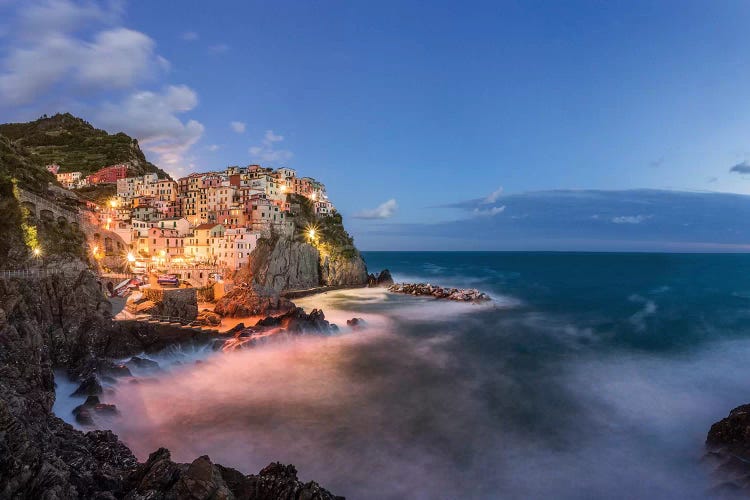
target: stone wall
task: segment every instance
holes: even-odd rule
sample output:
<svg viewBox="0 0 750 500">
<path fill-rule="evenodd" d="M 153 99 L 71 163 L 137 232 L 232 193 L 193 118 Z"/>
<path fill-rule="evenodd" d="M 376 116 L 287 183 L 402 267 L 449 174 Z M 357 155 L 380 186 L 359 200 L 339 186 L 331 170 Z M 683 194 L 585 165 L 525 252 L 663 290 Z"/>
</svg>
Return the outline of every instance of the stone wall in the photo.
<svg viewBox="0 0 750 500">
<path fill-rule="evenodd" d="M 153 310 L 149 313 L 160 316 L 168 316 L 187 320 L 191 320 L 195 319 L 198 313 L 197 296 L 196 288 L 184 288 L 166 289 L 164 288 L 152 289 L 147 288 L 143 290 L 145 298 L 155 303 Z"/>
</svg>

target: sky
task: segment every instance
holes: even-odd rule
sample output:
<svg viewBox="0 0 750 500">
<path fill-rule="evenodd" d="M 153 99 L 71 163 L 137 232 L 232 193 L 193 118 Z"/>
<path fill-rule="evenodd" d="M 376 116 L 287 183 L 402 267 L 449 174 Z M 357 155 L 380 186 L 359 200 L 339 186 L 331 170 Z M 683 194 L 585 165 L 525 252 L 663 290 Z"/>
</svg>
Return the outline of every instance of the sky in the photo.
<svg viewBox="0 0 750 500">
<path fill-rule="evenodd" d="M 288 166 L 322 181 L 358 245 L 363 249 L 446 250 L 474 249 L 743 251 L 750 242 L 736 231 L 750 194 L 750 58 L 746 33 L 750 3 L 738 1 L 487 2 L 335 1 L 303 2 L 181 2 L 115 1 L 109 2 L 0 0 L 0 121 L 24 121 L 67 110 L 110 132 L 123 131 L 139 139 L 149 159 L 175 176 L 239 165 Z M 556 198 L 554 213 L 541 209 L 550 198 Z M 631 207 L 622 199 L 650 200 Z M 669 210 L 677 195 L 681 212 Z"/>
</svg>

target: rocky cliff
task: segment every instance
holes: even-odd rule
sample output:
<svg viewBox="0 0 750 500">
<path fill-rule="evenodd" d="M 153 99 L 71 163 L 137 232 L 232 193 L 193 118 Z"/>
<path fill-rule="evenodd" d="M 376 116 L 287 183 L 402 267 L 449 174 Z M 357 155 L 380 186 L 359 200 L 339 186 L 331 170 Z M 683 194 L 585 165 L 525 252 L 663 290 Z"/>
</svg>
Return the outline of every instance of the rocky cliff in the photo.
<svg viewBox="0 0 750 500">
<path fill-rule="evenodd" d="M 249 475 L 212 463 L 208 457 L 200 457 L 191 464 L 172 463 L 168 450 L 158 449 L 145 464 L 139 464 L 128 448 L 110 431 L 79 432 L 57 417 L 51 411 L 55 396 L 53 368 L 67 368 L 72 375 L 90 374 L 108 366 L 102 356 L 123 357 L 142 351 L 157 348 L 163 340 L 150 326 L 137 323 L 115 324 L 110 319 L 111 306 L 101 293 L 95 277 L 86 270 L 74 277 L 65 277 L 59 274 L 37 279 L 0 279 L 0 499 L 71 499 L 86 498 L 167 499 L 171 498 L 328 499 L 336 498 L 313 482 L 305 484 L 298 481 L 294 467 L 272 464 L 257 475 Z"/>
</svg>

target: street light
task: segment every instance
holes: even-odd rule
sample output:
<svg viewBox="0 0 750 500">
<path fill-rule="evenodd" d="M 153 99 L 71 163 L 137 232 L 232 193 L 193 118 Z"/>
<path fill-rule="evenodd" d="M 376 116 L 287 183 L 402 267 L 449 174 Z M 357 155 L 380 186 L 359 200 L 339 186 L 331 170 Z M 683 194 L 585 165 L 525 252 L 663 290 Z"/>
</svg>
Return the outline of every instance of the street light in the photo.
<svg viewBox="0 0 750 500">
<path fill-rule="evenodd" d="M 39 257 L 41 253 L 40 247 L 39 249 L 38 247 L 33 249 L 33 253 L 35 257 Z"/>
<path fill-rule="evenodd" d="M 136 259 L 132 252 L 128 252 L 127 257 L 126 257 L 128 262 L 132 264 L 133 263 L 137 260 Z"/>
</svg>

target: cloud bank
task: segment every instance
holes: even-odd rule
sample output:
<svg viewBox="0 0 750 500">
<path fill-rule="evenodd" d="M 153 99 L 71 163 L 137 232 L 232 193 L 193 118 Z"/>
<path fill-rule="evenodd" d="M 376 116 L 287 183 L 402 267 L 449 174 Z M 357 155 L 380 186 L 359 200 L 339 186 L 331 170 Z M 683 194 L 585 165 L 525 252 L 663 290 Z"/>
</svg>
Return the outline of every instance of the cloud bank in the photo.
<svg viewBox="0 0 750 500">
<path fill-rule="evenodd" d="M 354 215 L 355 218 L 364 219 L 386 219 L 392 217 L 396 213 L 398 206 L 395 199 L 390 199 L 373 209 L 366 209 L 359 212 Z"/>
<path fill-rule="evenodd" d="M 19 10 L 8 18 L 10 28 L 4 39 L 4 55 L 0 61 L 0 111 L 18 120 L 31 119 L 58 111 L 70 111 L 92 118 L 93 123 L 112 132 L 122 131 L 137 138 L 145 150 L 156 154 L 155 163 L 178 174 L 187 161 L 190 147 L 201 138 L 204 126 L 194 119 L 182 119 L 177 116 L 193 110 L 198 104 L 197 94 L 187 86 L 170 84 L 163 81 L 170 69 L 170 63 L 156 51 L 156 41 L 145 34 L 121 25 L 123 14 L 120 2 L 99 3 L 64 0 L 47 0 L 39 2 L 20 4 Z"/>
<path fill-rule="evenodd" d="M 561 190 L 506 194 L 502 196 L 503 206 L 488 210 L 483 198 L 446 205 L 464 216 L 441 222 L 408 224 L 383 224 L 354 235 L 364 249 L 427 250 L 439 247 L 446 250 L 577 250 L 698 251 L 750 251 L 750 225 L 743 222 L 750 219 L 750 196 L 724 193 L 645 190 L 611 191 L 587 190 Z"/>
</svg>

